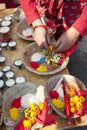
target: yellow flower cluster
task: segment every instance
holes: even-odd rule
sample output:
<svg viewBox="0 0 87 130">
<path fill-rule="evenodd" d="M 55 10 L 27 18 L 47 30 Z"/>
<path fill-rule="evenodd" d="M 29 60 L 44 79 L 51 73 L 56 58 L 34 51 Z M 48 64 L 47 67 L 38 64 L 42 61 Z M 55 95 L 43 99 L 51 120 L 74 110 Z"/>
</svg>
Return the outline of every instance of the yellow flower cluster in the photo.
<svg viewBox="0 0 87 130">
<path fill-rule="evenodd" d="M 75 95 L 75 96 L 70 97 L 69 101 L 70 105 L 70 111 L 71 113 L 75 113 L 79 110 L 81 109 L 82 105 L 82 104 L 85 100 L 86 99 L 82 96 Z"/>
<path fill-rule="evenodd" d="M 27 128 L 31 128 L 31 127 L 36 121 L 36 117 L 40 115 L 42 110 L 45 108 L 45 104 L 43 103 L 38 104 L 40 105 L 34 104 L 30 104 L 30 108 L 25 109 L 23 112 L 24 112 L 24 116 L 25 118 L 23 122 L 24 127 Z M 21 109 L 15 108 L 10 108 L 9 111 L 10 117 L 11 119 L 17 121 L 15 120 L 19 120 L 20 116 L 20 112 L 18 111 Z"/>
<path fill-rule="evenodd" d="M 58 99 L 52 99 L 52 103 L 56 108 L 61 109 L 63 108 L 65 104 L 62 100 Z"/>
<path fill-rule="evenodd" d="M 40 72 L 46 72 L 47 71 L 47 67 L 41 64 L 36 70 Z"/>
<path fill-rule="evenodd" d="M 36 117 L 42 113 L 40 112 L 44 109 L 45 105 L 44 103 L 40 103 L 39 105 L 35 104 L 30 104 L 30 108 L 29 109 L 25 109 L 24 112 L 25 118 L 26 118 L 23 122 L 25 128 L 30 128 L 36 121 Z"/>
<path fill-rule="evenodd" d="M 17 108 L 10 108 L 9 110 L 10 116 L 12 120 L 18 120 L 19 118 L 19 109 Z"/>
</svg>

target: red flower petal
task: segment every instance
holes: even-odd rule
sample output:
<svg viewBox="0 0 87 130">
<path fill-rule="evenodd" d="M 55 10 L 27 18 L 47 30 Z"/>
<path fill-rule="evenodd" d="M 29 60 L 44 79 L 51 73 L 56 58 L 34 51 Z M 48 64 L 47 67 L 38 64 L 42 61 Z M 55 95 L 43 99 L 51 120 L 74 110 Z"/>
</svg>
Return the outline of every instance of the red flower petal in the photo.
<svg viewBox="0 0 87 130">
<path fill-rule="evenodd" d="M 15 130 L 31 130 L 29 128 L 25 128 L 23 124 L 23 120 L 25 119 L 23 119 L 17 123 L 14 129 Z"/>
<path fill-rule="evenodd" d="M 32 38 L 32 35 L 28 35 L 30 36 L 27 36 L 27 38 Z"/>
<path fill-rule="evenodd" d="M 21 106 L 21 102 L 20 104 L 21 97 L 17 98 L 15 98 L 12 102 L 11 108 L 15 108 L 13 107 L 17 108 L 20 108 Z"/>
<path fill-rule="evenodd" d="M 77 92 L 78 96 L 87 96 L 87 90 L 78 90 Z"/>
<path fill-rule="evenodd" d="M 50 108 L 50 106 L 48 106 L 48 99 L 46 99 L 45 102 L 45 107 L 41 114 L 37 117 L 36 122 L 38 122 L 45 125 L 49 125 L 54 124 L 56 119 L 58 118 L 52 114 L 49 114 L 48 112 Z"/>
<path fill-rule="evenodd" d="M 58 62 L 59 65 L 60 63 L 60 65 L 64 62 L 65 58 L 61 58 Z"/>
<path fill-rule="evenodd" d="M 33 61 L 30 63 L 33 68 L 35 69 L 39 67 L 39 64 L 37 62 Z"/>
<path fill-rule="evenodd" d="M 59 97 L 59 93 L 55 90 L 53 92 L 53 90 L 49 92 L 49 94 L 52 99 L 57 98 Z"/>
</svg>

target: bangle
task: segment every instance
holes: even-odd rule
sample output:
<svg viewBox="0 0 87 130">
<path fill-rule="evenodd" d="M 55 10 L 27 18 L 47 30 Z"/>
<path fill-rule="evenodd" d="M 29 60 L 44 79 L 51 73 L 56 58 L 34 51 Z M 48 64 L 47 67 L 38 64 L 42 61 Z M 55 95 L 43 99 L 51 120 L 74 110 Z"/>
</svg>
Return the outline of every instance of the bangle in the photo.
<svg viewBox="0 0 87 130">
<path fill-rule="evenodd" d="M 48 28 L 44 25 L 37 25 L 39 26 L 34 26 L 34 32 L 35 30 L 36 29 L 40 27 L 47 29 Z"/>
</svg>

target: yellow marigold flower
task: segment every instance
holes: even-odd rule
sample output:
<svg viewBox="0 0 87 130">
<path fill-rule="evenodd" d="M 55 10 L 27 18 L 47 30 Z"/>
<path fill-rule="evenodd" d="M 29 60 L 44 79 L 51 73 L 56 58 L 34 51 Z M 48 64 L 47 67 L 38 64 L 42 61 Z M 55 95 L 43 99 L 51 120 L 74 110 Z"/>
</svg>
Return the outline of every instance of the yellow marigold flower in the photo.
<svg viewBox="0 0 87 130">
<path fill-rule="evenodd" d="M 58 99 L 52 99 L 52 104 L 59 109 L 62 109 L 63 108 L 65 104 L 62 100 Z"/>
<path fill-rule="evenodd" d="M 36 117 L 37 114 L 36 111 L 32 110 L 30 110 L 30 117 Z"/>
<path fill-rule="evenodd" d="M 82 106 L 82 103 L 81 102 L 77 102 L 76 105 L 76 109 L 78 110 L 79 109 L 80 110 Z"/>
<path fill-rule="evenodd" d="M 39 108 L 37 108 L 36 111 L 37 116 L 39 116 L 41 112 Z"/>
<path fill-rule="evenodd" d="M 81 101 L 79 102 L 84 102 L 85 100 L 86 99 L 82 96 L 80 96 L 79 100 Z"/>
<path fill-rule="evenodd" d="M 40 72 L 46 72 L 47 71 L 47 67 L 43 65 L 40 65 L 36 70 Z"/>
<path fill-rule="evenodd" d="M 38 105 L 34 104 L 30 104 L 30 108 L 34 110 L 36 110 L 38 107 Z"/>
<path fill-rule="evenodd" d="M 41 111 L 42 110 L 43 110 L 45 106 L 45 104 L 44 103 L 40 103 L 39 107 Z"/>
<path fill-rule="evenodd" d="M 74 103 L 78 102 L 79 100 L 79 96 L 76 95 L 74 98 Z"/>
<path fill-rule="evenodd" d="M 9 112 L 10 114 L 11 119 L 16 120 L 20 119 L 19 118 L 19 109 L 15 108 L 10 108 Z"/>
<path fill-rule="evenodd" d="M 31 124 L 34 124 L 36 121 L 34 117 L 32 117 L 31 119 L 30 117 Z"/>
<path fill-rule="evenodd" d="M 25 109 L 24 111 L 25 117 L 29 117 L 30 112 L 29 109 Z"/>
<path fill-rule="evenodd" d="M 75 103 L 74 102 L 70 102 L 70 105 L 71 107 L 75 105 Z"/>
<path fill-rule="evenodd" d="M 72 97 L 76 95 L 76 92 L 73 90 L 71 90 L 70 93 L 70 97 Z"/>
<path fill-rule="evenodd" d="M 48 47 L 51 52 L 54 48 L 52 45 L 49 45 Z"/>
<path fill-rule="evenodd" d="M 69 101 L 70 99 L 70 102 L 74 102 L 74 97 L 70 97 Z"/>
<path fill-rule="evenodd" d="M 23 124 L 25 128 L 30 128 L 31 126 L 32 125 L 30 120 L 25 120 L 24 119 Z"/>
<path fill-rule="evenodd" d="M 71 113 L 75 113 L 76 111 L 75 105 L 74 107 L 71 107 L 70 110 Z"/>
</svg>

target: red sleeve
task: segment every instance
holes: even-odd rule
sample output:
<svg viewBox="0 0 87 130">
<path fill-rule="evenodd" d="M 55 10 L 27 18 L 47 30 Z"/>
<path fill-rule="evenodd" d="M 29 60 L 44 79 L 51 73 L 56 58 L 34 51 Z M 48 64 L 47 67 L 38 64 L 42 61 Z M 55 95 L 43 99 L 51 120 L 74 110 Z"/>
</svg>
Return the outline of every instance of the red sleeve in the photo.
<svg viewBox="0 0 87 130">
<path fill-rule="evenodd" d="M 78 18 L 72 26 L 77 30 L 79 31 L 82 36 L 87 35 L 87 4 L 83 9 L 81 16 Z"/>
<path fill-rule="evenodd" d="M 27 19 L 28 23 L 30 24 L 35 20 L 39 18 L 39 16 L 36 8 L 36 4 L 35 0 L 20 0 L 20 3 L 23 10 Z"/>
</svg>

